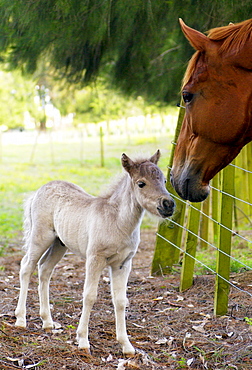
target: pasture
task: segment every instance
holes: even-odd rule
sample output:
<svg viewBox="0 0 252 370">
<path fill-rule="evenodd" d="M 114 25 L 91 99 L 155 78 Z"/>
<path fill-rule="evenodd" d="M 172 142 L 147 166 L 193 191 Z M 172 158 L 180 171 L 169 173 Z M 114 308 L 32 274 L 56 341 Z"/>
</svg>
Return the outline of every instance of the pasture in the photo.
<svg viewBox="0 0 252 370">
<path fill-rule="evenodd" d="M 150 133 L 144 130 L 128 137 L 117 135 L 104 135 L 104 167 L 101 167 L 99 135 L 82 135 L 78 132 L 68 131 L 63 137 L 55 134 L 41 134 L 35 146 L 36 137 L 28 133 L 3 133 L 1 156 L 0 207 L 0 243 L 1 247 L 0 268 L 1 295 L 0 330 L 0 369 L 102 369 L 112 370 L 135 369 L 249 369 L 251 365 L 251 312 L 236 312 L 235 307 L 229 316 L 217 318 L 213 316 L 213 298 L 214 282 L 213 277 L 206 275 L 197 276 L 193 287 L 185 292 L 178 292 L 180 265 L 177 266 L 172 275 L 157 277 L 149 277 L 155 239 L 157 220 L 146 216 L 142 228 L 142 240 L 139 250 L 134 259 L 128 286 L 129 307 L 127 313 L 127 326 L 131 341 L 137 350 L 136 355 L 128 360 L 124 358 L 115 337 L 114 315 L 109 290 L 108 274 L 105 269 L 100 282 L 97 301 L 91 314 L 90 337 L 92 357 L 84 353 L 76 346 L 75 334 L 81 312 L 83 287 L 84 263 L 78 257 L 69 254 L 58 265 L 52 278 L 51 289 L 51 306 L 53 318 L 59 325 L 52 331 L 43 331 L 38 314 L 37 277 L 35 272 L 31 283 L 28 304 L 28 327 L 25 331 L 14 327 L 15 318 L 14 313 L 17 301 L 19 285 L 18 276 L 21 257 L 23 200 L 30 192 L 35 190 L 48 181 L 58 179 L 70 181 L 82 186 L 89 193 L 97 195 L 104 189 L 114 176 L 121 173 L 120 157 L 123 152 L 132 157 L 138 153 L 152 154 L 159 148 L 162 154 L 159 166 L 166 173 L 173 136 L 172 130 L 164 130 L 160 135 L 154 129 Z M 232 275 L 242 289 L 250 284 L 251 274 L 238 274 Z M 247 298 L 237 291 L 231 290 L 231 299 L 241 302 L 247 307 L 251 306 Z"/>
</svg>

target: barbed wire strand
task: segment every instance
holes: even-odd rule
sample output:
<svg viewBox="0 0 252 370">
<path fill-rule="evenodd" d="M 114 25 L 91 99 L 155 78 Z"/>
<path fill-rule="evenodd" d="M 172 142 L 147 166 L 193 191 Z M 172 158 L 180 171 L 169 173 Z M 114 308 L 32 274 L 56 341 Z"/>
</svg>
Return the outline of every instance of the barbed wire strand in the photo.
<svg viewBox="0 0 252 370">
<path fill-rule="evenodd" d="M 156 235 L 172 245 L 178 249 L 183 253 L 189 256 L 195 260 L 197 262 L 206 268 L 210 271 L 215 275 L 219 277 L 234 288 L 244 293 L 250 295 L 248 296 L 252 297 L 252 294 L 251 293 L 240 288 L 234 284 L 230 281 L 220 275 L 215 271 L 211 268 L 200 261 L 196 258 L 191 255 L 187 252 L 172 242 L 168 240 L 160 234 L 158 233 L 156 233 Z"/>
</svg>

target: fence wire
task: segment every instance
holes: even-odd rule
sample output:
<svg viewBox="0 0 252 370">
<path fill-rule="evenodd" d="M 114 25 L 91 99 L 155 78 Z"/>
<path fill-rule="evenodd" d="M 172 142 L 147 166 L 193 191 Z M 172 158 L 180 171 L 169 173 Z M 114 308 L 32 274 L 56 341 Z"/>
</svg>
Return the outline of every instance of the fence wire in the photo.
<svg viewBox="0 0 252 370">
<path fill-rule="evenodd" d="M 186 251 L 181 248 L 174 243 L 170 241 L 160 234 L 158 233 L 156 233 L 156 235 L 164 240 L 182 252 L 182 253 L 187 255 L 203 266 L 214 274 L 214 275 L 219 277 L 224 281 L 234 288 L 244 293 L 250 295 L 248 296 L 252 297 L 252 293 L 251 293 L 240 288 L 236 285 L 230 281 L 226 279 L 220 275 L 215 271 L 211 268 Z M 181 226 L 180 224 L 179 226 Z"/>
<path fill-rule="evenodd" d="M 240 288 L 236 285 L 219 274 L 214 270 L 180 247 L 164 237 L 157 232 L 157 236 L 161 238 L 171 245 L 190 257 L 198 263 L 204 267 L 216 276 L 217 276 L 234 288 L 252 297 L 252 293 Z M 252 241 L 243 236 L 231 229 L 222 224 L 201 210 L 197 208 L 192 204 L 173 194 L 172 193 L 172 197 L 179 201 L 183 203 L 188 207 L 190 207 L 198 212 L 211 221 L 227 230 L 236 236 L 250 244 L 252 244 Z M 209 246 L 243 266 L 247 270 L 252 270 L 252 268 L 236 258 L 225 252 L 220 249 L 197 234 L 193 232 L 189 229 L 173 220 L 170 221 L 176 225 L 205 243 Z M 250 206 L 252 206 L 250 202 L 246 201 L 219 189 L 211 185 L 209 185 L 211 189 L 231 197 L 234 199 Z M 252 174 L 252 171 L 247 170 L 234 164 L 230 163 L 229 166 L 232 166 L 246 173 Z M 177 145 L 178 143 L 172 142 L 173 145 Z M 171 166 L 167 166 L 168 169 L 171 170 Z"/>
</svg>

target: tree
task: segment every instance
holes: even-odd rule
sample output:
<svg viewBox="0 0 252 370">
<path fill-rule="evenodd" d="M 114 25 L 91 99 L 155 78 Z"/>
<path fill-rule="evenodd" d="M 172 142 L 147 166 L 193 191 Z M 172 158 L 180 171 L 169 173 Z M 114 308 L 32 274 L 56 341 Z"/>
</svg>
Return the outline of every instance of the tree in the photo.
<svg viewBox="0 0 252 370">
<path fill-rule="evenodd" d="M 178 1 L 148 0 L 13 0 L 0 0 L 0 50 L 2 58 L 10 63 L 12 68 L 20 67 L 24 71 L 32 73 L 36 70 L 39 60 L 47 59 L 54 68 L 58 77 L 65 78 L 71 83 L 86 84 L 96 77 L 98 73 L 103 74 L 125 92 L 146 95 L 149 99 L 169 102 L 177 100 L 181 78 L 187 61 L 193 51 L 184 38 L 178 24 L 178 17 L 182 17 L 190 25 L 202 31 L 231 22 L 238 22 L 251 16 L 252 5 L 250 0 L 245 0 L 241 2 L 230 0 L 184 0 Z"/>
<path fill-rule="evenodd" d="M 38 108 L 34 102 L 34 98 L 36 94 L 35 88 L 35 84 L 30 80 L 22 78 L 20 71 L 16 71 L 12 73 L 8 72 L 0 71 L 0 102 L 1 100 L 0 109 L 0 126 L 6 127 L 11 129 L 16 128 L 22 129 L 24 125 L 25 112 L 29 112 L 31 116 L 35 117 L 32 112 L 38 112 Z"/>
</svg>

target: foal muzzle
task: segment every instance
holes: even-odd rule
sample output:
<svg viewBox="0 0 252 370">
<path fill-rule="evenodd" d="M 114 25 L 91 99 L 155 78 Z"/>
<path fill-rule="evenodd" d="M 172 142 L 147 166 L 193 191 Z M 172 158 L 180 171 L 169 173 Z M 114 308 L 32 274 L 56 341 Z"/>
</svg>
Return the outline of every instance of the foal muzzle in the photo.
<svg viewBox="0 0 252 370">
<path fill-rule="evenodd" d="M 159 201 L 159 205 L 157 208 L 157 209 L 159 213 L 162 218 L 166 218 L 172 216 L 173 212 L 174 212 L 175 204 L 174 200 L 171 198 L 161 198 Z"/>
</svg>

